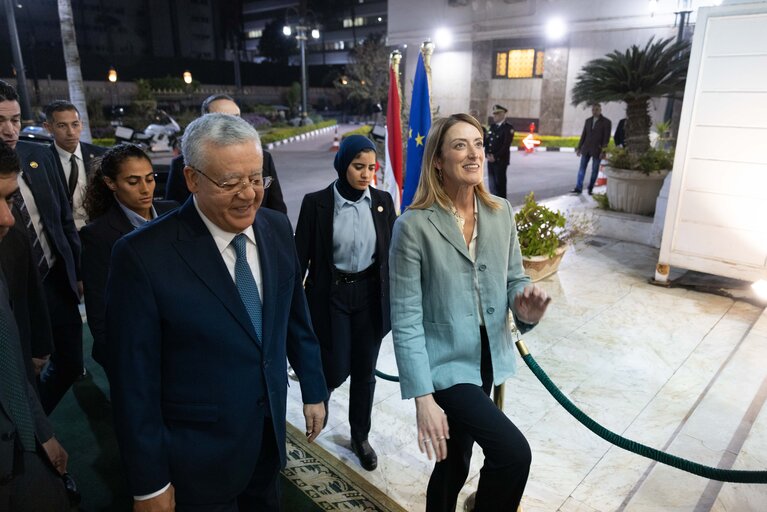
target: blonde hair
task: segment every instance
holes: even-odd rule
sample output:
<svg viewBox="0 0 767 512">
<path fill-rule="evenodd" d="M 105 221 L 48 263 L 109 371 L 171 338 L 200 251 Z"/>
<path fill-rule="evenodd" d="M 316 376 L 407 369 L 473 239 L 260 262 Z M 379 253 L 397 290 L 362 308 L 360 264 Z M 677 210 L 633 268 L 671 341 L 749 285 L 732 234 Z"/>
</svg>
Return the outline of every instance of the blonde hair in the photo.
<svg viewBox="0 0 767 512">
<path fill-rule="evenodd" d="M 441 149 L 447 131 L 456 124 L 464 122 L 474 126 L 480 134 L 484 133 L 482 127 L 476 119 L 469 114 L 457 113 L 445 118 L 440 118 L 433 123 L 426 139 L 419 183 L 412 202 L 408 209 L 425 209 L 431 207 L 435 202 L 444 209 L 449 210 L 452 203 L 444 188 L 441 175 L 435 164 L 436 159 L 441 157 Z M 474 189 L 478 200 L 493 211 L 501 208 L 500 203 L 494 200 L 481 181 Z"/>
</svg>

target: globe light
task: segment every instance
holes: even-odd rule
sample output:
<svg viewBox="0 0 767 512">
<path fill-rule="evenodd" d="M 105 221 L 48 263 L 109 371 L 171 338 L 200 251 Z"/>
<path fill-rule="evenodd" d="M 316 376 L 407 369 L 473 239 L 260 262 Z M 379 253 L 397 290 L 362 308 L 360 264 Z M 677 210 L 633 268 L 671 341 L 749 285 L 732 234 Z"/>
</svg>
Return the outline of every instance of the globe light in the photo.
<svg viewBox="0 0 767 512">
<path fill-rule="evenodd" d="M 445 28 L 439 28 L 435 31 L 434 40 L 436 47 L 445 48 L 450 47 L 452 40 L 452 35 L 450 31 Z"/>
<path fill-rule="evenodd" d="M 118 79 L 117 71 L 114 67 L 110 67 L 109 71 L 108 72 L 108 81 L 112 83 L 116 83 Z"/>
<path fill-rule="evenodd" d="M 560 40 L 566 35 L 567 31 L 567 26 L 565 22 L 562 18 L 552 18 L 546 23 L 545 30 L 546 36 L 549 40 L 556 41 Z"/>
<path fill-rule="evenodd" d="M 290 36 L 292 33 L 290 26 L 285 25 L 287 26 L 283 26 L 283 34 L 286 36 Z"/>
<path fill-rule="evenodd" d="M 188 85 L 192 83 L 192 73 L 189 71 L 187 70 L 183 72 L 183 81 Z"/>
<path fill-rule="evenodd" d="M 320 37 L 320 33 L 318 29 L 312 29 L 311 31 L 311 35 L 313 39 L 319 39 Z"/>
</svg>

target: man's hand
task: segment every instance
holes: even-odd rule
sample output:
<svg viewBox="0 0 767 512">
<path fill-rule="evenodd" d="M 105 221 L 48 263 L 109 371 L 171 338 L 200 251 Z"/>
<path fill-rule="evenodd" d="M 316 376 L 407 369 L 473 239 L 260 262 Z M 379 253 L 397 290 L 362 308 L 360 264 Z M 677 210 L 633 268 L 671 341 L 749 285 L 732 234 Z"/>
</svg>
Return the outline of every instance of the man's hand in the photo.
<svg viewBox="0 0 767 512">
<path fill-rule="evenodd" d="M 63 475 L 66 471 L 67 467 L 68 455 L 65 449 L 61 445 L 55 437 L 52 437 L 42 445 L 50 461 L 58 472 Z"/>
<path fill-rule="evenodd" d="M 83 281 L 79 280 L 81 281 L 77 281 L 77 288 L 79 301 L 82 302 L 84 294 L 84 288 Z"/>
<path fill-rule="evenodd" d="M 581 151 L 580 149 L 576 149 L 575 152 L 576 156 L 579 157 L 581 156 Z"/>
<path fill-rule="evenodd" d="M 487 160 L 489 163 L 493 163 L 495 162 L 495 158 L 493 154 L 488 154 L 487 156 Z"/>
<path fill-rule="evenodd" d="M 175 511 L 175 491 L 173 485 L 170 485 L 163 493 L 155 497 L 145 500 L 134 500 L 133 512 L 171 512 Z"/>
<path fill-rule="evenodd" d="M 315 404 L 304 404 L 303 409 L 306 425 L 306 436 L 309 443 L 313 442 L 317 437 L 323 428 L 325 415 L 326 413 L 324 403 L 322 402 Z"/>
<path fill-rule="evenodd" d="M 33 357 L 32 359 L 35 375 L 39 376 L 46 363 L 50 360 L 50 353 L 41 358 L 37 358 Z"/>
<path fill-rule="evenodd" d="M 542 318 L 551 300 L 543 289 L 535 285 L 528 286 L 514 298 L 514 310 L 519 320 L 529 324 L 535 324 Z"/>
</svg>

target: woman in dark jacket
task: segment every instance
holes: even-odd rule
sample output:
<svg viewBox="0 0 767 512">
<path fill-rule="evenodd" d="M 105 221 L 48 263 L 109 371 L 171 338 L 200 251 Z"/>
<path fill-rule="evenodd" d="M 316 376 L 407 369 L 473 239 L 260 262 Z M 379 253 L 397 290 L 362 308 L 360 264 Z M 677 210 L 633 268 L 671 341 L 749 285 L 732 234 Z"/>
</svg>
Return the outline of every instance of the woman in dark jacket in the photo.
<svg viewBox="0 0 767 512">
<path fill-rule="evenodd" d="M 368 442 L 375 385 L 375 369 L 382 337 L 390 331 L 388 287 L 388 255 L 392 229 L 396 216 L 391 195 L 369 186 L 375 171 L 376 156 L 374 143 L 365 137 L 354 135 L 344 139 L 335 158 L 334 166 L 340 178 L 326 188 L 306 195 L 302 203 L 295 236 L 298 255 L 304 273 L 308 270 L 305 289 L 314 328 L 321 345 L 324 372 L 328 388 L 332 391 L 350 377 L 349 420 L 351 431 L 351 445 L 363 468 L 372 472 L 377 466 L 377 455 Z"/>
<path fill-rule="evenodd" d="M 89 221 L 79 232 L 82 245 L 82 275 L 88 324 L 94 339 L 92 354 L 94 360 L 105 366 L 105 292 L 112 246 L 118 239 L 156 217 L 178 206 L 175 201 L 153 201 L 155 185 L 153 168 L 149 157 L 137 146 L 130 144 L 122 144 L 109 149 L 102 157 L 88 184 L 84 204 Z"/>
</svg>

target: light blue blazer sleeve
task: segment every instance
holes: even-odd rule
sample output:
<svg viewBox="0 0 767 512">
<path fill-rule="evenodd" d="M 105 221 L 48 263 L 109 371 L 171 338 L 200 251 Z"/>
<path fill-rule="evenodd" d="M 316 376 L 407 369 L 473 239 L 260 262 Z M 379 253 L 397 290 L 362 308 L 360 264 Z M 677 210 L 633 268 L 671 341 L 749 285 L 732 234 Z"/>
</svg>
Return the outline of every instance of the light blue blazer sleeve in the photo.
<svg viewBox="0 0 767 512">
<path fill-rule="evenodd" d="M 390 251 L 391 314 L 393 339 L 403 398 L 417 397 L 461 383 L 481 384 L 480 366 L 481 358 L 480 320 L 478 313 L 481 308 L 490 344 L 495 384 L 500 384 L 514 373 L 516 362 L 509 315 L 515 298 L 530 282 L 523 270 L 511 205 L 507 201 L 498 199 L 501 208 L 493 210 L 479 203 L 476 262 L 471 261 L 466 245 L 451 213 L 436 205 L 428 209 L 407 211 L 395 223 Z M 475 279 L 478 286 L 478 294 L 474 288 Z"/>
</svg>

